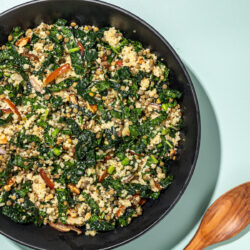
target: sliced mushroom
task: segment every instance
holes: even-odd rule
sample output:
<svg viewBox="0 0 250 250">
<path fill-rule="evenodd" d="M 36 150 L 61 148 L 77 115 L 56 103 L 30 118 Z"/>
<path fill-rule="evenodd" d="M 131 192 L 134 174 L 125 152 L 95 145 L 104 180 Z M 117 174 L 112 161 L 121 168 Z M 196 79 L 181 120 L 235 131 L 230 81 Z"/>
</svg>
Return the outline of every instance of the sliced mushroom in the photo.
<svg viewBox="0 0 250 250">
<path fill-rule="evenodd" d="M 71 216 L 68 216 L 67 219 L 67 221 L 66 221 L 68 225 L 73 226 L 82 226 L 84 224 L 85 220 L 83 217 L 75 217 L 75 218 Z"/>
<path fill-rule="evenodd" d="M 41 81 L 36 77 L 34 76 L 30 76 L 29 80 L 30 80 L 31 85 L 33 86 L 36 91 L 41 93 L 43 90 L 42 81 Z"/>
<path fill-rule="evenodd" d="M 0 154 L 6 154 L 6 153 L 5 149 L 1 148 L 0 149 Z"/>
<path fill-rule="evenodd" d="M 128 183 L 132 180 L 134 179 L 135 175 L 132 174 L 130 175 L 125 179 L 121 181 L 125 184 Z"/>
<path fill-rule="evenodd" d="M 21 55 L 33 60 L 38 61 L 39 61 L 39 60 L 38 56 L 34 55 L 35 54 L 30 54 L 27 52 L 23 53 Z"/>
<path fill-rule="evenodd" d="M 149 105 L 153 107 L 153 108 L 158 110 L 161 111 L 162 110 L 161 105 L 154 103 L 150 103 Z"/>
<path fill-rule="evenodd" d="M 78 235 L 82 234 L 82 231 L 76 227 L 75 226 L 59 223 L 49 223 L 50 226 L 55 229 L 61 232 L 67 232 L 71 231 L 71 230 L 76 232 Z"/>
</svg>

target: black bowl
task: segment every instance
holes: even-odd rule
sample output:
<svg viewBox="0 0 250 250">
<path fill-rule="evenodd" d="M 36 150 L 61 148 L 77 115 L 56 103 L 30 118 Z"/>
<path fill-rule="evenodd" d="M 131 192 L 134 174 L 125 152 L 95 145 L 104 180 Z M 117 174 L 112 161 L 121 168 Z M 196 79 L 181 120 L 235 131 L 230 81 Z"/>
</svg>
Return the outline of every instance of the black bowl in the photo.
<svg viewBox="0 0 250 250">
<path fill-rule="evenodd" d="M 120 8 L 100 1 L 66 0 L 52 0 L 46 1 L 43 0 L 26 3 L 13 8 L 5 12 L 0 15 L 0 40 L 1 44 L 5 43 L 8 34 L 14 26 L 20 26 L 25 29 L 39 25 L 41 21 L 52 23 L 58 18 L 66 18 L 69 22 L 73 20 L 80 24 L 86 24 L 95 25 L 99 27 L 110 26 L 114 26 L 122 31 L 128 37 L 142 42 L 144 47 L 148 47 L 166 63 L 172 72 L 170 74 L 172 86 L 183 93 L 183 97 L 181 101 L 184 125 L 182 136 L 183 140 L 180 146 L 180 150 L 179 159 L 170 166 L 170 170 L 175 179 L 172 185 L 160 195 L 158 200 L 147 202 L 144 208 L 143 215 L 133 220 L 131 224 L 125 228 L 119 228 L 110 232 L 100 233 L 95 237 L 78 236 L 74 233 L 61 233 L 47 226 L 38 228 L 33 225 L 23 225 L 15 223 L 5 216 L 0 215 L 1 222 L 0 229 L 1 233 L 13 240 L 30 247 L 40 249 L 62 249 L 66 250 L 71 249 L 106 249 L 116 247 L 133 239 L 145 232 L 158 222 L 172 209 L 183 193 L 187 186 L 193 173 L 198 155 L 200 139 L 200 120 L 198 104 L 193 85 L 183 64 L 173 49 L 165 39 L 155 30 L 149 25 L 136 16 Z"/>
</svg>

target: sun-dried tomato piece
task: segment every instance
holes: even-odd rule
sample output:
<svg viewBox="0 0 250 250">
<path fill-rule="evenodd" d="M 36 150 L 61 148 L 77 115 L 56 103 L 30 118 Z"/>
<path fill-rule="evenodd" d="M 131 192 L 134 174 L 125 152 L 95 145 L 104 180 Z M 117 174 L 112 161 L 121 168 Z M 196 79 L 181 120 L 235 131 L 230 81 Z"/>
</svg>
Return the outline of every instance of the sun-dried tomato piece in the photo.
<svg viewBox="0 0 250 250">
<path fill-rule="evenodd" d="M 62 74 L 66 73 L 70 68 L 70 64 L 68 63 L 67 63 L 63 65 L 58 68 L 49 74 L 45 81 L 45 84 L 47 84 L 51 82 L 57 77 Z"/>
<path fill-rule="evenodd" d="M 44 169 L 41 168 L 40 171 L 39 171 L 42 178 L 46 184 L 48 186 L 52 189 L 55 189 L 54 184 L 47 175 L 44 170 Z"/>
</svg>

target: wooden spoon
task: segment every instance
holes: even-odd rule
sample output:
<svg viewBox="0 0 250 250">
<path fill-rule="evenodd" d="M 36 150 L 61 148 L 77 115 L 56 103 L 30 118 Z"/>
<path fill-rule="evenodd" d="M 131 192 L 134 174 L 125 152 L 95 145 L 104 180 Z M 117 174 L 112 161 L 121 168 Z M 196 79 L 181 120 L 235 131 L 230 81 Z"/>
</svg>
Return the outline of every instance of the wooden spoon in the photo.
<svg viewBox="0 0 250 250">
<path fill-rule="evenodd" d="M 199 250 L 216 243 L 227 240 L 231 238 L 243 230 L 250 222 L 250 182 L 247 182 L 229 191 L 216 200 L 208 209 L 205 214 L 197 231 L 195 235 L 188 245 L 186 246 L 185 250 Z"/>
</svg>

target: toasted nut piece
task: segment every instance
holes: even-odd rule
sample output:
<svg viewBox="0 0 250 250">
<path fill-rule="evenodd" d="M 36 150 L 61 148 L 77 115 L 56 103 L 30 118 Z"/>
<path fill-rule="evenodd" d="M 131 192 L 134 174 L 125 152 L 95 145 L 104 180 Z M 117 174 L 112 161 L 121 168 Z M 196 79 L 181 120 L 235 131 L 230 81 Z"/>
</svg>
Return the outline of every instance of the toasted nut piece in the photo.
<svg viewBox="0 0 250 250">
<path fill-rule="evenodd" d="M 70 102 L 72 102 L 74 104 L 78 104 L 78 100 L 76 95 L 72 94 L 70 94 L 69 97 Z"/>
<path fill-rule="evenodd" d="M 64 37 L 60 34 L 58 36 L 57 34 L 57 39 L 60 40 Z"/>
<path fill-rule="evenodd" d="M 161 102 L 162 101 L 158 98 L 156 101 L 156 104 L 160 104 Z"/>
<path fill-rule="evenodd" d="M 78 195 L 80 194 L 80 189 L 76 187 L 76 186 L 72 184 L 69 184 L 67 185 L 70 190 Z"/>
<path fill-rule="evenodd" d="M 124 127 L 122 131 L 122 136 L 130 136 L 130 131 L 128 127 Z"/>
<path fill-rule="evenodd" d="M 7 144 L 8 142 L 7 137 L 3 134 L 1 134 L 0 137 L 0 144 Z"/>
<path fill-rule="evenodd" d="M 8 179 L 6 185 L 3 186 L 5 187 L 3 187 L 5 191 L 10 191 L 11 188 L 14 184 L 16 180 L 15 177 L 12 177 Z"/>
<path fill-rule="evenodd" d="M 75 218 L 77 217 L 77 212 L 72 209 L 68 209 L 67 211 L 67 215 L 70 215 L 70 217 Z"/>
<path fill-rule="evenodd" d="M 98 108 L 96 104 L 92 105 L 89 105 L 88 101 L 87 103 L 86 101 L 87 108 L 93 113 L 95 113 L 96 112 Z"/>
<path fill-rule="evenodd" d="M 173 158 L 174 154 L 175 156 L 176 151 L 173 149 L 172 148 L 169 154 L 169 157 L 172 158 Z"/>
<path fill-rule="evenodd" d="M 47 202 L 52 199 L 53 199 L 54 195 L 53 197 L 53 194 L 50 194 L 45 197 L 45 202 Z"/>
<path fill-rule="evenodd" d="M 21 38 L 14 44 L 19 47 L 24 47 L 26 44 L 27 46 L 27 44 L 30 40 L 30 38 L 27 37 Z"/>
<path fill-rule="evenodd" d="M 163 189 L 162 188 L 159 183 L 158 183 L 154 181 L 155 187 L 159 190 Z"/>
<path fill-rule="evenodd" d="M 119 218 L 124 212 L 126 208 L 124 208 L 126 207 L 122 205 L 116 213 L 117 218 Z"/>
<path fill-rule="evenodd" d="M 71 231 L 71 230 L 76 232 L 78 235 L 82 234 L 82 231 L 76 227 L 75 226 L 59 223 L 49 223 L 50 226 L 55 229 L 61 232 L 67 232 Z"/>
<path fill-rule="evenodd" d="M 139 57 L 138 62 L 140 64 L 142 64 L 144 62 L 144 58 L 143 57 Z"/>
<path fill-rule="evenodd" d="M 90 219 L 91 215 L 91 213 L 89 212 L 85 215 L 85 219 L 86 221 Z"/>
</svg>

